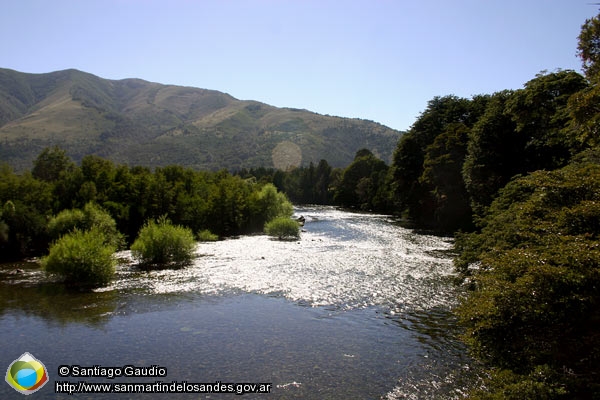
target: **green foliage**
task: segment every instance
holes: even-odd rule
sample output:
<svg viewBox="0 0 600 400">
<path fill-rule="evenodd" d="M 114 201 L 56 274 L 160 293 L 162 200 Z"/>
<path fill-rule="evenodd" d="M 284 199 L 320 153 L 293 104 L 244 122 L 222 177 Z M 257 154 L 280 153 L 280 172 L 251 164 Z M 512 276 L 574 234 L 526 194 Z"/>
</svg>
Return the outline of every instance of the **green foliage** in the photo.
<svg viewBox="0 0 600 400">
<path fill-rule="evenodd" d="M 49 256 L 42 258 L 42 266 L 48 273 L 60 275 L 67 283 L 86 286 L 101 286 L 109 283 L 115 271 L 116 262 L 113 256 L 116 248 L 107 243 L 105 235 L 96 228 L 84 232 L 75 230 L 63 236 L 50 247 Z"/>
<path fill-rule="evenodd" d="M 132 256 L 140 262 L 142 266 L 151 268 L 178 267 L 184 266 L 190 264 L 193 260 L 195 247 L 196 245 L 192 231 L 188 228 L 180 226 L 174 225 L 164 216 L 155 221 L 148 221 L 140 231 L 139 235 L 131 247 Z"/>
<path fill-rule="evenodd" d="M 82 210 L 78 209 L 72 209 L 70 210 L 64 210 L 52 218 L 48 223 L 48 230 L 51 237 L 57 239 L 61 236 L 76 229 L 85 230 L 88 228 L 85 223 L 85 216 Z"/>
<path fill-rule="evenodd" d="M 298 239 L 300 235 L 298 222 L 288 217 L 278 217 L 266 223 L 264 229 L 269 236 L 276 237 L 280 240 L 293 240 Z"/>
<path fill-rule="evenodd" d="M 597 330 L 600 320 L 600 311 L 597 306 L 600 302 L 600 247 L 598 243 L 600 232 L 600 165 L 596 163 L 576 163 L 555 171 L 539 171 L 511 182 L 501 190 L 497 199 L 493 202 L 485 219 L 481 233 L 458 237 L 458 248 L 463 251 L 458 264 L 466 274 L 471 273 L 474 290 L 464 301 L 458 312 L 467 330 L 465 337 L 478 356 L 521 377 L 509 387 L 520 388 L 536 376 L 534 371 L 543 367 L 552 373 L 556 380 L 550 386 L 530 387 L 544 391 L 563 387 L 571 398 L 578 398 L 585 392 L 600 394 L 600 388 L 592 378 L 600 373 L 600 336 Z M 479 261 L 479 268 L 471 271 L 466 269 L 468 262 Z"/>
<path fill-rule="evenodd" d="M 567 106 L 571 96 L 587 88 L 587 83 L 581 75 L 573 71 L 563 70 L 552 73 L 540 73 L 533 79 L 527 82 L 524 89 L 515 91 L 506 104 L 506 112 L 516 124 L 515 132 L 524 138 L 523 157 L 523 166 L 521 172 L 528 172 L 541 169 L 554 169 L 564 166 L 569 160 L 572 154 L 581 150 L 576 139 L 566 127 L 570 118 Z"/>
<path fill-rule="evenodd" d="M 384 186 L 388 167 L 384 162 L 376 157 L 369 150 L 363 149 L 358 151 L 353 162 L 343 171 L 341 179 L 335 191 L 334 199 L 336 203 L 346 207 L 355 207 L 363 210 L 386 209 L 387 192 Z"/>
<path fill-rule="evenodd" d="M 418 182 L 425 187 L 431 188 L 430 192 L 432 203 L 433 216 L 429 217 L 438 228 L 444 231 L 454 232 L 458 229 L 469 229 L 472 224 L 470 200 L 462 178 L 462 167 L 466 156 L 469 128 L 461 123 L 449 124 L 445 131 L 436 137 L 433 143 L 427 147 L 423 167 L 423 173 Z"/>
<path fill-rule="evenodd" d="M 467 190 L 472 199 L 472 206 L 477 216 L 481 217 L 500 189 L 514 176 L 542 169 L 554 169 L 564 166 L 570 159 L 573 153 L 577 152 L 582 148 L 580 143 L 568 128 L 569 118 L 568 102 L 570 97 L 586 88 L 586 83 L 580 75 L 572 71 L 558 71 L 560 72 L 539 75 L 525 84 L 525 88 L 514 92 L 508 91 L 500 92 L 493 95 L 484 114 L 474 126 L 470 135 L 467 155 L 463 169 L 463 176 Z"/>
<path fill-rule="evenodd" d="M 487 382 L 485 389 L 474 390 L 470 395 L 468 399 L 481 400 L 536 400 L 566 398 L 571 398 L 566 396 L 566 391 L 560 382 L 560 377 L 546 366 L 540 366 L 529 374 L 525 375 L 517 374 L 509 370 L 493 370 L 490 377 Z"/>
<path fill-rule="evenodd" d="M 448 213 L 448 187 L 456 187 L 460 191 L 464 185 L 461 176 L 453 174 L 453 181 L 445 181 L 446 188 L 438 187 L 434 181 L 438 181 L 436 175 L 442 171 L 437 168 L 437 164 L 452 163 L 455 169 L 463 163 L 465 140 L 461 137 L 466 131 L 458 134 L 456 126 L 461 126 L 468 130 L 475 124 L 485 109 L 489 96 L 475 96 L 472 100 L 450 96 L 444 97 L 436 97 L 428 103 L 428 107 L 419 117 L 408 133 L 401 138 L 396 149 L 390 175 L 394 202 L 397 214 L 407 212 L 409 217 L 421 225 L 436 227 L 436 221 L 442 221 L 445 226 L 450 229 L 467 224 L 470 219 L 468 207 L 460 206 L 464 221 L 450 221 Z M 453 154 L 443 155 L 442 147 L 449 146 L 447 150 Z M 465 195 L 456 193 L 455 200 Z M 436 138 L 441 135 L 446 135 L 435 143 Z"/>
<path fill-rule="evenodd" d="M 579 147 L 583 148 L 596 146 L 600 145 L 600 88 L 597 84 L 572 95 L 569 100 L 568 104 L 568 108 L 570 115 L 570 120 L 568 123 L 568 128 L 574 137 L 579 143 Z"/>
<path fill-rule="evenodd" d="M 4 209 L 0 209 L 0 243 L 3 243 L 8 241 L 9 235 L 8 236 L 9 227 L 6 223 L 2 218 L 3 213 Z M 14 205 L 10 202 L 11 203 L 7 202 L 4 207 L 5 209 L 9 209 L 11 205 L 14 209 Z"/>
<path fill-rule="evenodd" d="M 290 217 L 293 213 L 293 207 L 285 195 L 284 193 L 278 192 L 275 186 L 271 184 L 265 184 L 258 194 L 258 201 L 257 199 L 260 214 L 265 221 L 270 221 L 278 217 Z"/>
<path fill-rule="evenodd" d="M 29 172 L 18 176 L 6 165 L 0 165 L 0 205 L 11 201 L 13 208 L 2 216 L 3 225 L 0 257 L 7 259 L 40 254 L 46 250 L 51 239 L 55 240 L 76 228 L 86 230 L 93 226 L 100 228 L 115 245 L 122 246 L 124 234 L 133 241 L 146 221 L 166 214 L 174 224 L 190 228 L 195 233 L 206 229 L 218 236 L 234 235 L 262 231 L 266 221 L 280 215 L 291 216 L 293 209 L 287 197 L 266 180 L 261 182 L 232 175 L 225 171 L 214 172 L 200 172 L 179 166 L 170 166 L 157 169 L 153 172 L 143 167 L 116 166 L 111 162 L 96 156 L 84 157 L 81 167 L 74 167 L 62 172 L 56 181 L 48 182 L 33 178 Z M 321 163 L 325 171 L 328 163 Z"/>
<path fill-rule="evenodd" d="M 579 115 L 574 100 L 568 100 L 587 89 L 587 84 L 582 76 L 573 71 L 560 71 L 553 73 L 543 73 L 526 83 L 523 90 L 498 92 L 490 96 L 476 96 L 470 100 L 450 96 L 434 98 L 410 130 L 398 143 L 390 175 L 396 212 L 401 213 L 407 211 L 409 217 L 419 224 L 441 230 L 472 229 L 472 213 L 477 223 L 500 189 L 516 175 L 528 173 L 540 169 L 555 169 L 564 166 L 572 156 L 594 141 L 590 138 L 589 125 L 573 123 L 573 115 Z"/>
<path fill-rule="evenodd" d="M 38 156 L 34 162 L 34 166 L 32 170 L 32 175 L 36 178 L 41 180 L 50 182 L 58 180 L 64 174 L 74 167 L 73 163 L 67 155 L 65 151 L 56 146 L 44 149 Z"/>
<path fill-rule="evenodd" d="M 514 93 L 510 91 L 504 91 L 493 94 L 490 99 L 484 113 L 473 127 L 469 135 L 468 148 L 463 168 L 463 180 L 467 191 L 470 196 L 473 210 L 477 216 L 482 216 L 500 188 L 504 186 L 512 177 L 522 171 L 523 150 L 525 146 L 525 139 L 516 133 L 516 124 L 505 111 L 507 102 Z"/>
<path fill-rule="evenodd" d="M 212 241 L 216 241 L 219 239 L 218 235 L 214 234 L 210 231 L 210 230 L 206 229 L 199 232 L 198 232 L 197 236 L 199 241 L 208 242 Z"/>
<path fill-rule="evenodd" d="M 584 70 L 587 78 L 594 83 L 599 83 L 600 77 L 600 15 L 586 20 L 582 26 L 580 34 L 578 37 L 578 54 L 582 61 Z"/>
<path fill-rule="evenodd" d="M 5 260 L 16 259 L 39 254 L 47 249 L 48 241 L 46 230 L 46 216 L 52 213 L 52 189 L 51 184 L 35 179 L 29 174 L 17 175 L 5 164 L 0 164 L 0 204 L 3 208 L 2 214 L 4 239 L 0 244 L 0 259 Z"/>
<path fill-rule="evenodd" d="M 48 223 L 48 230 L 52 238 L 56 239 L 63 235 L 76 229 L 85 231 L 94 228 L 103 233 L 107 241 L 112 245 L 118 248 L 122 246 L 124 241 L 123 235 L 118 231 L 115 220 L 103 209 L 93 203 L 87 203 L 83 210 L 76 209 L 64 210 L 54 217 Z"/>
</svg>

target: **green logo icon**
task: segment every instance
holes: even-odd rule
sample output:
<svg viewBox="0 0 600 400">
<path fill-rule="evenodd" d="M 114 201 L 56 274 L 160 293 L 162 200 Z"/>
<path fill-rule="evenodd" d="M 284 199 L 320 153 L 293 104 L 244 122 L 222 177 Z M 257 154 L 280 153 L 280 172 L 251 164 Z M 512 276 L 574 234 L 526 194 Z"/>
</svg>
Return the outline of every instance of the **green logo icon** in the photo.
<svg viewBox="0 0 600 400">
<path fill-rule="evenodd" d="M 28 395 L 35 392 L 43 387 L 48 381 L 48 376 L 45 366 L 38 360 L 34 358 L 31 354 L 26 352 L 20 358 L 16 360 L 8 366 L 5 381 L 17 391 L 23 394 Z"/>
</svg>

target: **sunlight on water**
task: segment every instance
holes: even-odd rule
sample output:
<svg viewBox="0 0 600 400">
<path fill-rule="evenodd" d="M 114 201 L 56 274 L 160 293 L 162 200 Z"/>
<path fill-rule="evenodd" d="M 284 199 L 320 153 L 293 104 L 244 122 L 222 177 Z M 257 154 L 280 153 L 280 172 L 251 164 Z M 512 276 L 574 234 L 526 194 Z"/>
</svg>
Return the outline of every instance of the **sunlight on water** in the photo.
<svg viewBox="0 0 600 400">
<path fill-rule="evenodd" d="M 369 214 L 359 214 L 330 209 L 309 208 L 296 211 L 306 217 L 306 223 L 299 241 L 277 241 L 263 235 L 199 244 L 197 250 L 198 257 L 193 266 L 180 270 L 155 271 L 141 274 L 134 268 L 122 267 L 115 288 L 140 287 L 140 278 L 147 289 L 155 293 L 170 293 L 188 291 L 215 294 L 240 291 L 253 293 L 282 295 L 293 301 L 313 306 L 327 306 L 345 309 L 361 308 L 377 305 L 388 307 L 392 313 L 447 304 L 454 297 L 443 280 L 453 274 L 453 266 L 447 252 L 453 243 L 448 238 L 425 235 L 416 235 L 411 231 L 391 223 L 388 217 Z M 127 251 L 120 256 L 128 256 Z"/>
<path fill-rule="evenodd" d="M 458 288 L 452 284 L 454 272 L 451 256 L 452 238 L 417 233 L 401 226 L 388 216 L 354 213 L 326 207 L 296 208 L 296 215 L 302 215 L 307 219 L 299 241 L 276 241 L 264 235 L 250 236 L 197 245 L 197 258 L 193 266 L 180 270 L 156 271 L 142 274 L 134 268 L 122 266 L 116 288 L 139 287 L 141 279 L 147 291 L 155 293 L 199 292 L 206 294 L 224 295 L 229 293 L 248 292 L 286 298 L 301 305 L 344 311 L 377 307 L 383 310 L 386 319 L 416 335 L 428 353 L 420 362 L 405 370 L 405 375 L 398 377 L 396 387 L 383 397 L 388 400 L 431 398 L 457 399 L 463 397 L 469 382 L 463 381 L 470 375 L 464 347 L 449 330 L 456 329 L 449 310 L 456 304 Z"/>
<path fill-rule="evenodd" d="M 388 216 L 347 212 L 329 207 L 305 207 L 294 210 L 307 219 L 299 241 L 276 241 L 265 235 L 256 235 L 198 244 L 193 265 L 177 270 L 141 271 L 127 252 L 120 252 L 116 276 L 110 286 L 89 292 L 74 291 L 46 276 L 37 263 L 0 266 L 0 336 L 44 357 L 52 369 L 64 361 L 65 354 L 76 360 L 92 360 L 96 363 L 132 362 L 168 364 L 170 376 L 191 380 L 197 379 L 196 368 L 206 377 L 253 380 L 257 377 L 275 384 L 274 398 L 335 398 L 343 394 L 346 398 L 419 399 L 423 398 L 462 399 L 474 374 L 463 344 L 457 340 L 457 325 L 451 312 L 462 290 L 453 284 L 452 238 L 412 232 Z M 20 336 L 15 339 L 11 333 L 37 324 L 52 342 L 52 346 L 33 346 Z"/>
</svg>

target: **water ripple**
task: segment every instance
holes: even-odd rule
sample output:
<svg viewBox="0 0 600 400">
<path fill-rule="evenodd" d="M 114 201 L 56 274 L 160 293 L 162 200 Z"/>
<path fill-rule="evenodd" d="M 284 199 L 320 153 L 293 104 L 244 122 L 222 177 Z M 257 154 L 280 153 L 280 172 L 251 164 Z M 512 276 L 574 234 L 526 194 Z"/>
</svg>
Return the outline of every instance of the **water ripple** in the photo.
<svg viewBox="0 0 600 400">
<path fill-rule="evenodd" d="M 139 272 L 135 267 L 124 265 L 119 268 L 118 277 L 111 288 L 123 289 L 141 286 L 152 293 L 170 293 L 191 291 L 210 294 L 245 292 L 283 296 L 293 301 L 312 306 L 331 306 L 344 309 L 384 306 L 394 312 L 430 308 L 451 303 L 456 295 L 447 281 L 454 274 L 451 260 L 447 252 L 452 248 L 452 240 L 446 237 L 418 234 L 391 222 L 388 216 L 361 214 L 326 208 L 313 207 L 296 210 L 307 218 L 300 240 L 290 242 L 273 240 L 266 235 L 248 236 L 216 242 L 197 244 L 197 257 L 193 265 L 185 269 L 145 272 Z M 123 252 L 120 257 L 129 257 L 128 252 Z"/>
</svg>

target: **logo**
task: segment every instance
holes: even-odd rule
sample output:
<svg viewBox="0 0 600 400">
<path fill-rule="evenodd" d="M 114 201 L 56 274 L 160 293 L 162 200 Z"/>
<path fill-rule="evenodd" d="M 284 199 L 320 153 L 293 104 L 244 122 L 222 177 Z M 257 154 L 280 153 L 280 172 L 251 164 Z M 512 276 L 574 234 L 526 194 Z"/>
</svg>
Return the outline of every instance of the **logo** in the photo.
<svg viewBox="0 0 600 400">
<path fill-rule="evenodd" d="M 35 392 L 43 387 L 48 381 L 48 377 L 45 366 L 38 360 L 34 358 L 31 354 L 26 352 L 21 357 L 10 364 L 7 371 L 5 381 L 17 391 L 23 394 L 28 395 Z"/>
</svg>

